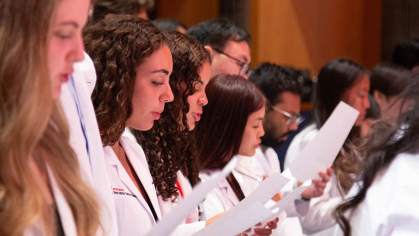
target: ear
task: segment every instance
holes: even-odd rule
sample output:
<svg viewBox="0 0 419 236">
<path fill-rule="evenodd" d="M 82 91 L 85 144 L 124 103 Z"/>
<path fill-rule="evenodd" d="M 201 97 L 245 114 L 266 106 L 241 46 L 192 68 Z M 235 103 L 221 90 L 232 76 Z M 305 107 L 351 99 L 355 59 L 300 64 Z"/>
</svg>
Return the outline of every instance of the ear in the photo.
<svg viewBox="0 0 419 236">
<path fill-rule="evenodd" d="M 376 90 L 374 90 L 373 95 L 374 98 L 378 105 L 381 107 L 383 106 L 385 101 L 386 101 L 387 98 L 383 93 Z"/>
<path fill-rule="evenodd" d="M 207 45 L 208 46 L 204 46 L 207 51 L 208 51 L 212 60 L 213 57 L 215 52 L 214 51 L 211 47 Z"/>
<path fill-rule="evenodd" d="M 114 15 L 113 13 L 109 13 L 105 15 L 104 19 L 108 19 L 110 17 Z"/>
</svg>

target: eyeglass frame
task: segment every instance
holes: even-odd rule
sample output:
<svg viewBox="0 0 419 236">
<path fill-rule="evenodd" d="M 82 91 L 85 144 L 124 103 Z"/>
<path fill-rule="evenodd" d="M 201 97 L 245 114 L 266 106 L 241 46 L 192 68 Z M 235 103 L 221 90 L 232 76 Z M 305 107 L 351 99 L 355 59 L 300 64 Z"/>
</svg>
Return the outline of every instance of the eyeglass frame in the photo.
<svg viewBox="0 0 419 236">
<path fill-rule="evenodd" d="M 214 52 L 215 50 L 216 52 L 224 55 L 231 59 L 232 59 L 238 63 L 240 67 L 239 74 L 241 76 L 242 76 L 246 75 L 249 69 L 250 63 L 247 63 L 240 60 L 227 54 L 221 50 L 217 49 L 218 48 L 213 48 Z M 243 74 L 241 74 L 241 71 L 245 68 L 247 67 L 247 69 L 245 69 Z"/>
<path fill-rule="evenodd" d="M 290 114 L 290 113 L 283 110 L 275 106 L 271 105 L 271 108 L 280 113 L 286 116 L 288 119 L 286 123 L 286 125 L 288 125 L 295 121 L 299 125 L 306 119 L 300 115 L 302 114 L 299 113 L 295 115 Z"/>
</svg>

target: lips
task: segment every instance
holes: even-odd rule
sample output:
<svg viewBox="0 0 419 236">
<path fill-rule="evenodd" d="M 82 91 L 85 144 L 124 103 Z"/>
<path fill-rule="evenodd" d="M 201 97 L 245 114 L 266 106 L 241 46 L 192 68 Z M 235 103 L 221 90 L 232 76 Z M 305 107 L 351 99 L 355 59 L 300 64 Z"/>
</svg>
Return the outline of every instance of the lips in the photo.
<svg viewBox="0 0 419 236">
<path fill-rule="evenodd" d="M 193 113 L 193 115 L 195 119 L 196 123 L 197 122 L 201 119 L 201 114 L 203 113 Z"/>
<path fill-rule="evenodd" d="M 63 83 L 67 83 L 69 80 L 69 74 L 63 74 L 61 75 L 60 76 L 60 82 Z"/>
<path fill-rule="evenodd" d="M 161 112 L 152 112 L 153 117 L 156 121 L 157 120 L 160 118 L 161 114 Z"/>
</svg>

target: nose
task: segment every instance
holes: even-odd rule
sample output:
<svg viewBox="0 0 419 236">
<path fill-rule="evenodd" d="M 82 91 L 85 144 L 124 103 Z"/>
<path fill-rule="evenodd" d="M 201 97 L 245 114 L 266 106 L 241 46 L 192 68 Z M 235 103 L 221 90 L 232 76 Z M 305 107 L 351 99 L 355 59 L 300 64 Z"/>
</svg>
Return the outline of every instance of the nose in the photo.
<svg viewBox="0 0 419 236">
<path fill-rule="evenodd" d="M 289 125 L 289 129 L 290 131 L 294 131 L 298 129 L 298 124 L 296 120 L 292 121 Z"/>
<path fill-rule="evenodd" d="M 202 95 L 199 97 L 198 101 L 199 105 L 204 106 L 208 104 L 208 100 L 205 92 L 205 90 Z"/>
<path fill-rule="evenodd" d="M 170 86 L 169 83 L 166 83 L 165 86 L 165 88 L 163 92 L 160 97 L 160 101 L 164 103 L 172 102 L 174 100 L 174 96 Z"/>
<path fill-rule="evenodd" d="M 370 108 L 370 104 L 371 105 L 369 100 L 368 97 L 368 95 L 365 100 L 365 104 L 364 102 L 365 106 L 366 109 Z"/>
<path fill-rule="evenodd" d="M 263 126 L 264 125 L 260 125 L 260 130 L 259 135 L 260 133 L 259 137 L 263 137 L 265 133 Z"/>
<path fill-rule="evenodd" d="M 72 52 L 70 58 L 70 62 L 72 63 L 82 61 L 84 58 L 84 43 L 81 34 L 77 36 L 72 46 Z"/>
</svg>

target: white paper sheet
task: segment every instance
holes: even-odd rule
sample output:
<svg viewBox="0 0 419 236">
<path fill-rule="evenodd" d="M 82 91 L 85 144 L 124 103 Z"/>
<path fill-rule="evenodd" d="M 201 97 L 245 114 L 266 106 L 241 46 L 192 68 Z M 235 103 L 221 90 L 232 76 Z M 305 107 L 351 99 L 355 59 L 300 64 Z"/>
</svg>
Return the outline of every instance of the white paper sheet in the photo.
<svg viewBox="0 0 419 236">
<path fill-rule="evenodd" d="M 288 194 L 282 199 L 274 205 L 269 208 L 273 213 L 272 215 L 266 218 L 265 219 L 262 223 L 267 223 L 265 222 L 271 221 L 280 215 L 290 204 L 294 204 L 295 199 L 300 196 L 303 191 L 307 189 L 311 184 L 311 180 L 308 180 L 305 182 L 299 187 L 294 190 Z"/>
<path fill-rule="evenodd" d="M 341 101 L 321 128 L 315 137 L 300 153 L 290 165 L 289 168 L 293 176 L 299 181 L 303 182 L 309 179 L 321 180 L 318 174 L 320 172 L 325 172 L 327 168 L 331 166 L 354 124 L 359 114 L 358 111 L 347 104 Z"/>
<path fill-rule="evenodd" d="M 217 235 L 217 233 L 220 229 L 224 229 L 227 224 L 229 228 L 233 224 L 235 225 L 239 223 L 235 219 L 237 215 L 242 220 L 239 222 L 253 222 L 254 217 L 258 218 L 258 213 L 266 212 L 267 209 L 264 207 L 260 209 L 252 208 L 256 211 L 253 213 L 248 209 L 258 201 L 262 206 L 287 184 L 291 180 L 277 173 L 273 173 L 273 174 L 263 181 L 261 183 L 255 191 L 254 191 L 233 208 L 228 211 L 221 217 L 217 220 L 194 235 Z M 243 226 L 247 229 L 255 225 L 249 224 L 244 226 L 240 223 L 238 226 L 239 228 Z M 227 223 L 230 221 L 235 223 Z"/>
<path fill-rule="evenodd" d="M 256 201 L 251 205 L 247 208 L 240 213 L 242 214 L 237 215 L 228 221 L 224 223 L 221 227 L 217 228 L 212 234 L 204 234 L 206 235 L 229 236 L 233 236 L 237 235 L 241 233 L 262 221 L 272 215 L 272 212 L 268 209 L 260 202 Z M 253 228 L 252 231 L 247 235 L 253 235 Z"/>
<path fill-rule="evenodd" d="M 165 236 L 170 235 L 171 232 L 186 219 L 194 209 L 196 207 L 204 200 L 206 196 L 212 189 L 212 188 L 216 187 L 221 180 L 225 179 L 228 174 L 236 167 L 237 163 L 237 159 L 235 156 L 223 169 L 222 171 L 217 174 L 212 175 L 211 178 L 204 182 L 202 182 L 195 186 L 192 192 L 188 195 L 176 206 L 160 221 L 151 229 L 147 236 Z"/>
</svg>

